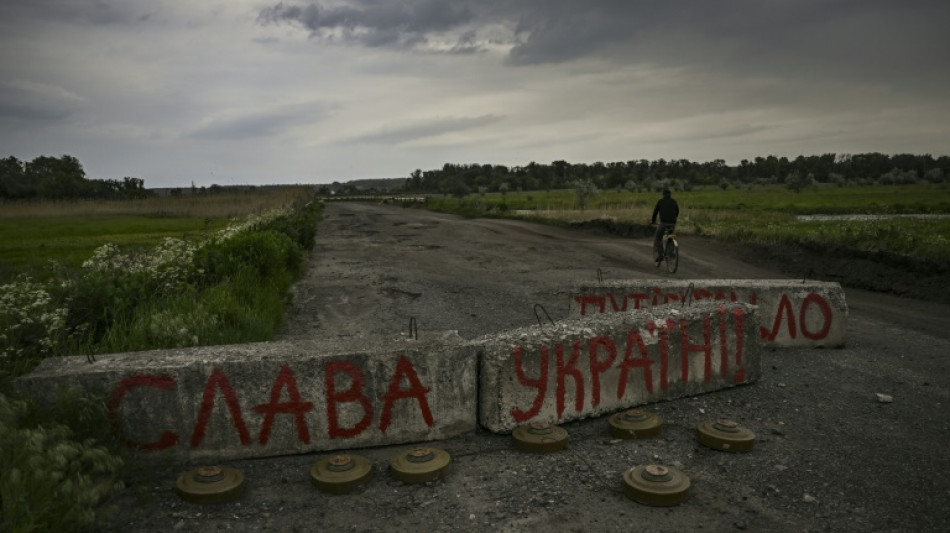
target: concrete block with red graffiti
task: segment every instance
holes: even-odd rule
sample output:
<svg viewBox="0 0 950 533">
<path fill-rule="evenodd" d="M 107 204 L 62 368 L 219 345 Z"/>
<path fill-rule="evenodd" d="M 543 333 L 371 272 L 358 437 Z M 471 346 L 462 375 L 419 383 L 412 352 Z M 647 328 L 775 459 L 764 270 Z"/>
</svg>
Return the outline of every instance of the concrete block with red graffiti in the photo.
<svg viewBox="0 0 950 533">
<path fill-rule="evenodd" d="M 500 333 L 473 342 L 480 354 L 479 422 L 493 432 L 508 432 L 520 425 L 531 422 L 563 423 L 653 402 L 700 394 L 754 381 L 760 376 L 761 344 L 758 340 L 757 306 L 726 301 L 719 303 L 699 303 L 683 308 L 663 306 L 624 313 L 604 313 Z"/>
<path fill-rule="evenodd" d="M 743 302 L 758 305 L 759 336 L 763 345 L 771 347 L 840 347 L 845 344 L 848 309 L 844 292 L 840 284 L 834 282 L 763 279 L 723 280 L 702 280 L 633 279 L 596 283 L 578 284 L 572 291 L 569 316 L 575 317 L 652 308 L 659 305 L 688 306 L 698 302 Z"/>
<path fill-rule="evenodd" d="M 50 358 L 33 372 L 18 379 L 19 389 L 35 397 L 53 401 L 61 387 L 77 387 L 104 395 L 113 429 L 130 449 L 188 459 L 236 459 L 444 439 L 473 431 L 477 426 L 477 355 L 454 331 L 411 338 L 334 341 L 275 342 L 105 355 L 90 363 L 85 357 Z"/>
</svg>

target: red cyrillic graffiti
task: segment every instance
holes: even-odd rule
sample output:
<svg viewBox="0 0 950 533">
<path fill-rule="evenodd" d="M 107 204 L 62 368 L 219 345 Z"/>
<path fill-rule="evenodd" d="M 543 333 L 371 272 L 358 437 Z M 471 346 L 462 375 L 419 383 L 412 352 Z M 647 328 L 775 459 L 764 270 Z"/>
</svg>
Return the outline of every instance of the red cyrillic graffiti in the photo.
<svg viewBox="0 0 950 533">
<path fill-rule="evenodd" d="M 581 317 L 589 314 L 588 306 L 600 313 L 607 312 L 609 302 L 612 312 L 624 312 L 630 309 L 634 310 L 685 301 L 687 297 L 686 292 L 665 292 L 659 287 L 653 287 L 647 292 L 634 292 L 623 294 L 622 296 L 616 295 L 611 291 L 606 291 L 600 294 L 587 294 L 575 296 L 575 300 L 580 306 Z M 739 301 L 739 296 L 733 291 L 727 294 L 720 289 L 714 293 L 705 289 L 694 289 L 691 298 L 696 301 L 712 299 L 718 301 L 727 300 L 733 302 Z M 755 304 L 757 297 L 753 291 L 749 296 L 749 302 Z M 633 302 L 632 308 L 629 302 Z"/>
<path fill-rule="evenodd" d="M 576 296 L 575 299 L 581 306 L 581 315 L 586 317 L 587 311 L 587 305 L 596 305 L 598 308 L 598 312 L 605 313 L 606 301 L 604 297 L 595 295 L 585 295 L 583 296 Z"/>
<path fill-rule="evenodd" d="M 649 395 L 654 393 L 653 363 L 647 347 L 638 327 L 627 331 L 623 359 L 618 358 L 618 348 L 613 337 L 597 336 L 586 340 L 571 339 L 571 356 L 565 360 L 565 347 L 563 343 L 554 344 L 555 366 L 553 374 L 556 416 L 561 419 L 565 411 L 567 400 L 567 377 L 572 380 L 574 392 L 574 410 L 579 413 L 584 409 L 586 380 L 578 365 L 586 342 L 591 392 L 591 407 L 599 407 L 602 397 L 602 375 L 614 368 L 619 371 L 616 396 L 619 401 L 625 395 L 631 369 L 642 369 L 645 389 Z M 670 335 L 678 333 L 681 365 L 680 378 L 685 385 L 690 379 L 690 358 L 695 353 L 703 354 L 702 378 L 704 383 L 710 382 L 712 375 L 713 345 L 712 332 L 712 316 L 707 315 L 702 318 L 702 343 L 694 344 L 689 339 L 689 322 L 682 320 L 678 324 L 672 319 L 645 323 L 646 333 L 657 339 L 659 355 L 659 385 L 661 392 L 669 389 L 669 377 Z M 509 411 L 515 422 L 522 423 L 538 416 L 547 397 L 548 384 L 551 377 L 549 371 L 550 347 L 544 344 L 539 347 L 537 378 L 529 378 L 525 370 L 523 347 L 519 345 L 514 348 L 513 364 L 518 383 L 535 391 L 531 407 L 526 410 L 514 407 Z M 732 309 L 736 341 L 733 355 L 729 351 L 727 332 L 727 316 L 724 308 L 717 313 L 719 321 L 721 375 L 727 378 L 731 354 L 734 358 L 733 370 L 736 382 L 745 381 L 742 358 L 744 327 L 743 317 L 746 312 L 741 308 Z"/>
<path fill-rule="evenodd" d="M 652 377 L 651 364 L 644 341 L 636 329 L 631 329 L 628 333 L 624 358 L 619 365 L 620 369 L 620 374 L 617 393 L 617 398 L 621 400 L 626 390 L 628 371 L 634 368 L 642 368 L 644 373 L 644 381 L 648 394 L 653 394 L 653 381 Z M 631 357 L 634 345 L 636 346 L 640 357 L 633 359 Z"/>
<path fill-rule="evenodd" d="M 523 422 L 531 419 L 539 413 L 547 391 L 548 380 L 549 350 L 547 346 L 542 346 L 540 350 L 539 375 L 538 379 L 531 379 L 526 376 L 523 366 L 523 362 L 522 347 L 520 345 L 515 347 L 514 358 L 514 365 L 517 378 L 519 383 L 526 386 L 537 389 L 537 393 L 531 407 L 528 411 L 523 411 L 516 407 L 511 409 L 511 414 L 514 419 L 519 422 Z"/>
<path fill-rule="evenodd" d="M 365 371 L 351 362 L 333 359 L 324 365 L 326 389 L 326 407 L 329 439 L 352 438 L 363 433 L 371 425 L 374 413 L 373 402 L 364 391 Z M 293 414 L 297 440 L 306 445 L 312 441 L 306 415 L 314 410 L 314 404 L 302 399 L 295 375 L 289 364 L 285 364 L 278 373 L 271 388 L 269 401 L 253 407 L 253 411 L 263 416 L 258 442 L 265 447 L 269 442 L 276 414 Z M 201 403 L 190 442 L 191 448 L 198 448 L 203 443 L 218 393 L 222 396 L 241 445 L 251 445 L 251 439 L 242 411 L 238 395 L 229 379 L 221 369 L 215 368 L 207 379 L 202 395 Z M 383 400 L 379 429 L 384 434 L 393 423 L 393 409 L 397 401 L 414 399 L 418 404 L 422 419 L 429 428 L 435 424 L 428 398 L 429 388 L 424 385 L 411 361 L 401 354 Z M 177 386 L 175 379 L 167 375 L 139 374 L 124 378 L 115 388 L 107 405 L 111 424 L 117 433 L 121 433 L 120 412 L 123 401 L 137 389 L 146 387 L 170 392 Z M 166 430 L 153 442 L 124 441 L 128 447 L 144 450 L 164 450 L 180 443 L 177 432 Z M 343 427 L 339 419 L 338 408 L 340 404 L 356 402 L 363 408 L 363 417 L 351 427 Z M 351 382 L 346 390 L 338 390 L 338 379 L 341 374 L 349 376 Z M 404 380 L 409 386 L 403 387 Z"/>
<path fill-rule="evenodd" d="M 816 293 L 809 293 L 802 301 L 798 314 L 798 323 L 803 336 L 811 340 L 820 340 L 826 338 L 830 330 L 833 320 L 833 312 L 824 297 Z M 764 326 L 760 326 L 761 337 L 769 341 L 775 341 L 781 331 L 782 322 L 786 324 L 789 339 L 797 339 L 797 332 L 795 314 L 792 303 L 787 294 L 783 294 L 779 302 L 773 325 L 770 330 Z M 809 310 L 813 305 L 817 307 L 822 315 L 821 328 L 816 332 L 808 331 L 807 320 Z"/>
<path fill-rule="evenodd" d="M 582 376 L 576 365 L 580 355 L 580 341 L 576 339 L 571 343 L 573 348 L 571 357 L 565 365 L 564 360 L 564 350 L 561 344 L 556 346 L 556 386 L 557 408 L 558 418 L 562 415 L 564 409 L 565 397 L 565 378 L 568 376 L 572 377 L 575 385 L 575 409 L 580 411 L 583 406 L 584 389 Z"/>
<path fill-rule="evenodd" d="M 762 339 L 773 342 L 782 331 L 783 324 L 790 339 L 797 339 L 800 330 L 802 336 L 811 340 L 822 340 L 827 338 L 834 320 L 834 313 L 828 302 L 820 293 L 809 293 L 802 301 L 797 312 L 788 294 L 782 294 L 775 309 L 775 318 L 771 329 L 760 325 L 760 335 Z M 628 293 L 618 297 L 611 291 L 606 291 L 601 294 L 588 294 L 575 296 L 575 300 L 580 306 L 580 315 L 585 316 L 593 311 L 603 313 L 610 309 L 614 312 L 624 312 L 628 310 L 632 300 L 634 309 L 685 301 L 687 294 L 678 292 L 665 292 L 659 287 L 654 287 L 647 293 Z M 699 288 L 692 291 L 692 299 L 696 301 L 708 300 L 737 302 L 741 299 L 735 291 L 727 292 L 720 290 L 713 292 L 707 289 Z M 812 308 L 816 308 L 821 315 L 819 327 L 813 331 L 808 325 L 807 318 L 814 315 Z M 758 305 L 758 295 L 753 291 L 746 296 L 749 304 Z M 609 300 L 610 307 L 606 306 Z"/>
<path fill-rule="evenodd" d="M 265 415 L 259 438 L 260 445 L 266 445 L 269 437 L 274 418 L 277 413 L 290 414 L 294 415 L 299 440 L 308 445 L 310 441 L 309 431 L 304 416 L 308 412 L 314 407 L 312 402 L 300 402 L 300 396 L 295 377 L 289 366 L 285 364 L 282 368 L 273 386 L 269 403 L 256 406 L 254 410 Z M 280 402 L 281 391 L 286 386 L 290 402 Z"/>
<path fill-rule="evenodd" d="M 391 412 L 393 404 L 396 400 L 414 398 L 418 401 L 425 423 L 430 427 L 435 424 L 425 395 L 432 390 L 423 386 L 420 381 L 413 366 L 405 356 L 400 356 L 393 379 L 390 383 L 388 392 L 386 393 L 384 406 L 379 429 L 384 434 L 391 423 Z M 403 377 L 407 379 L 410 385 L 410 389 L 401 389 L 400 385 Z"/>
<path fill-rule="evenodd" d="M 699 352 L 704 354 L 704 381 L 708 383 L 710 379 L 711 371 L 712 348 L 711 343 L 710 320 L 710 316 L 704 316 L 703 322 L 704 343 L 699 345 L 690 344 L 688 333 L 688 323 L 685 319 L 680 321 L 682 343 L 681 356 L 681 379 L 684 383 L 688 381 L 689 373 L 689 354 L 692 352 Z"/>
<path fill-rule="evenodd" d="M 175 383 L 171 377 L 165 375 L 147 374 L 142 374 L 129 377 L 121 381 L 113 392 L 107 405 L 109 419 L 114 431 L 120 434 L 119 408 L 122 401 L 128 393 L 137 388 L 148 387 L 164 390 L 174 389 Z M 136 449 L 152 451 L 165 449 L 175 445 L 180 441 L 176 432 L 166 430 L 161 435 L 158 440 L 146 443 L 137 442 L 129 439 L 124 440 L 127 447 Z"/>
<path fill-rule="evenodd" d="M 224 373 L 219 369 L 215 368 L 208 380 L 203 394 L 202 403 L 197 422 L 191 440 L 191 448 L 197 448 L 204 438 L 206 426 L 214 406 L 214 392 L 216 388 L 220 388 L 224 397 L 232 419 L 238 432 L 241 443 L 245 445 L 250 444 L 250 437 L 241 413 L 240 404 L 231 384 Z"/>
<path fill-rule="evenodd" d="M 799 321 L 802 333 L 806 337 L 812 340 L 818 340 L 826 338 L 831 328 L 833 317 L 832 311 L 828 303 L 821 295 L 815 293 L 811 293 L 807 295 L 802 304 L 799 315 Z M 822 325 L 818 332 L 812 332 L 808 330 L 806 318 L 810 304 L 817 305 L 823 316 Z"/>
<path fill-rule="evenodd" d="M 745 368 L 742 363 L 743 347 L 743 336 L 738 333 L 744 330 L 744 317 L 745 313 L 742 309 L 736 308 L 732 310 L 734 317 L 735 330 L 737 331 L 736 338 L 736 371 L 734 376 L 736 383 L 740 383 L 745 382 Z"/>
<path fill-rule="evenodd" d="M 608 337 L 596 337 L 590 340 L 590 367 L 592 387 L 592 405 L 595 407 L 600 404 L 600 374 L 604 372 L 610 368 L 617 356 L 617 350 L 613 340 Z M 599 347 L 603 347 L 608 352 L 609 356 L 605 361 L 599 361 L 597 357 L 597 352 Z"/>
<path fill-rule="evenodd" d="M 372 421 L 373 409 L 370 400 L 363 392 L 363 374 L 359 367 L 347 361 L 331 361 L 325 364 L 325 377 L 327 396 L 328 431 L 330 439 L 343 438 L 349 438 L 358 435 L 367 428 Z M 337 407 L 337 403 L 350 403 L 359 401 L 364 413 L 363 417 L 351 428 L 341 428 L 339 421 Z M 341 372 L 347 374 L 352 378 L 350 388 L 341 392 L 336 392 L 336 374 Z"/>
</svg>

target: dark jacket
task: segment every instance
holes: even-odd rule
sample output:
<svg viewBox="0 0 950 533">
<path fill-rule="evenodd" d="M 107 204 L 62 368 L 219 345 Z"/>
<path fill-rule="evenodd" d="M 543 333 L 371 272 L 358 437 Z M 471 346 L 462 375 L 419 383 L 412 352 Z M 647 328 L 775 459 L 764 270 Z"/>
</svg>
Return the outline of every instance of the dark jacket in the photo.
<svg viewBox="0 0 950 533">
<path fill-rule="evenodd" d="M 675 224 L 677 221 L 679 210 L 677 202 L 671 196 L 663 196 L 657 203 L 652 215 L 651 223 L 656 223 L 658 214 L 661 223 L 668 224 Z"/>
</svg>

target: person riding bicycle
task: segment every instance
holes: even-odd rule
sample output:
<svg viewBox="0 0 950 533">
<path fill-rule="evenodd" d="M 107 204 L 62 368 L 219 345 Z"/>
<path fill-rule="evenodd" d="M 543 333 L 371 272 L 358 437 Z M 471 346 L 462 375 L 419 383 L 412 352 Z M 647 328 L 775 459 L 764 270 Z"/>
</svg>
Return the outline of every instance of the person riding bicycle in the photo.
<svg viewBox="0 0 950 533">
<path fill-rule="evenodd" d="M 662 241 L 664 235 L 667 231 L 672 232 L 675 227 L 679 213 L 678 203 L 672 198 L 670 189 L 664 189 L 662 198 L 658 200 L 652 215 L 651 224 L 656 224 L 659 215 L 659 224 L 656 231 L 654 243 L 655 259 L 658 267 L 664 257 Z"/>
</svg>

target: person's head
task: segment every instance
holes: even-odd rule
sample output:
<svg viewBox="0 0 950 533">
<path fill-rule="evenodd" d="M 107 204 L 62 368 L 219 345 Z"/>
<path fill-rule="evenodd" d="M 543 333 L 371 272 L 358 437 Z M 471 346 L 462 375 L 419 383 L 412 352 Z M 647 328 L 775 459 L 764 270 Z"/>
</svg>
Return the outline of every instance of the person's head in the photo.
<svg viewBox="0 0 950 533">
<path fill-rule="evenodd" d="M 671 196 L 671 192 L 670 189 L 666 188 L 665 188 L 662 193 L 664 197 L 669 197 Z"/>
</svg>

